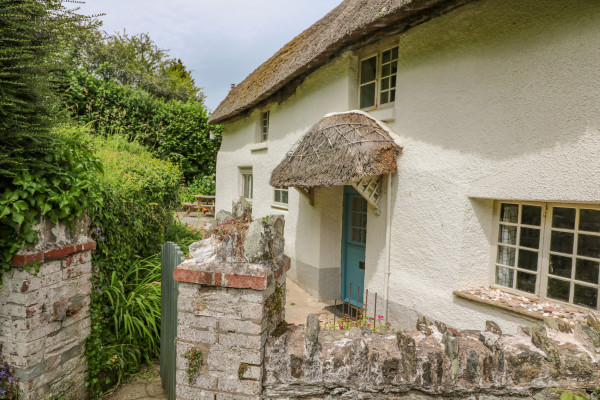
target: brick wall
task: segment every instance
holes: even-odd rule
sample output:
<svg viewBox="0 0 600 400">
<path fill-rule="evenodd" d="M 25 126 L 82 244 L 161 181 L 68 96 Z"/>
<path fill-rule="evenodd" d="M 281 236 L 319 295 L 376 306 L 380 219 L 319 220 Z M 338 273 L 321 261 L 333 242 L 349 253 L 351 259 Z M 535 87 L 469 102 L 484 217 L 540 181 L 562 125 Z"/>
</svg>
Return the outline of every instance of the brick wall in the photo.
<svg viewBox="0 0 600 400">
<path fill-rule="evenodd" d="M 89 309 L 91 288 L 91 254 L 96 245 L 86 234 L 88 226 L 84 218 L 71 227 L 56 225 L 44 221 L 36 228 L 39 233 L 39 243 L 33 248 L 23 249 L 13 260 L 14 269 L 3 274 L 3 285 L 0 291 L 0 341 L 2 345 L 2 358 L 14 368 L 14 376 L 18 383 L 20 400 L 57 398 L 64 395 L 66 399 L 87 399 L 89 394 L 83 382 L 87 374 L 87 365 L 84 355 L 85 341 L 90 331 Z M 33 270 L 27 271 L 21 267 L 34 262 L 41 262 L 40 272 L 35 277 Z"/>
</svg>

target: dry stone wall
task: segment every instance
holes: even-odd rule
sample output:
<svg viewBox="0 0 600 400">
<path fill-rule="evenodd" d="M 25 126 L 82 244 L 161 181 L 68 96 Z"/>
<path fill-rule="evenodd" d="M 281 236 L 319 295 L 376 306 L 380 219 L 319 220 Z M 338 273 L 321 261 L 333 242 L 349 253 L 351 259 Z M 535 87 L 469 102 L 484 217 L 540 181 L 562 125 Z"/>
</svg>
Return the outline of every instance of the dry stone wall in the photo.
<svg viewBox="0 0 600 400">
<path fill-rule="evenodd" d="M 441 399 L 558 399 L 558 394 L 551 387 L 576 390 L 595 389 L 599 384 L 600 332 L 585 325 L 578 324 L 573 333 L 562 332 L 537 325 L 522 329 L 518 335 L 503 335 L 497 325 L 490 321 L 484 331 L 456 331 L 420 318 L 417 331 L 378 334 L 356 328 L 349 331 L 319 330 L 319 321 L 313 316 L 308 319 L 307 327 L 292 327 L 284 336 L 267 340 L 265 356 L 265 372 L 263 397 L 269 399 L 402 399 L 410 400 Z"/>
<path fill-rule="evenodd" d="M 0 313 L 2 352 L 2 359 L 13 367 L 19 390 L 19 399 L 26 400 L 56 398 L 63 396 L 69 400 L 88 399 L 88 393 L 84 380 L 87 375 L 87 365 L 84 355 L 85 341 L 90 331 L 89 309 L 91 288 L 91 254 L 97 244 L 87 236 L 87 220 L 81 219 L 73 228 L 44 221 L 38 226 L 39 242 L 34 248 L 23 249 L 12 261 L 15 268 L 3 275 L 3 284 L 0 290 Z M 38 275 L 21 267 L 35 262 L 42 263 Z"/>
</svg>

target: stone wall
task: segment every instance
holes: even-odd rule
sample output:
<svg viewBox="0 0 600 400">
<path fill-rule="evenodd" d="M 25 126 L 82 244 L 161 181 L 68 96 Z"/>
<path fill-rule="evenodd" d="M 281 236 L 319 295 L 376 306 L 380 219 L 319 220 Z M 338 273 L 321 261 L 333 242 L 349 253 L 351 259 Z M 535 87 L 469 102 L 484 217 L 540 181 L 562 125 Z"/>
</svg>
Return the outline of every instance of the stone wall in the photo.
<svg viewBox="0 0 600 400">
<path fill-rule="evenodd" d="M 83 381 L 87 375 L 87 365 L 84 355 L 85 341 L 90 331 L 89 307 L 91 288 L 91 254 L 97 244 L 87 236 L 87 220 L 81 219 L 72 227 L 57 225 L 44 221 L 35 228 L 39 233 L 39 241 L 35 247 L 21 250 L 12 262 L 15 268 L 3 274 L 3 283 L 0 292 L 0 313 L 2 353 L 2 359 L 14 368 L 14 376 L 18 383 L 19 395 L 21 400 L 57 398 L 64 395 L 66 399 L 81 400 L 90 397 Z M 35 277 L 33 269 L 29 271 L 21 267 L 41 262 L 39 273 Z"/>
<path fill-rule="evenodd" d="M 190 246 L 190 258 L 175 269 L 175 279 L 179 281 L 177 359 L 177 400 L 211 399 L 403 399 L 407 400 L 450 399 L 492 400 L 497 399 L 558 399 L 559 394 L 549 388 L 591 390 L 600 384 L 600 321 L 590 314 L 586 322 L 570 323 L 548 318 L 545 326 L 522 327 L 517 335 L 504 335 L 496 323 L 488 321 L 483 331 L 458 331 L 439 322 L 432 323 L 423 317 L 419 318 L 415 331 L 390 331 L 374 333 L 364 327 L 347 331 L 321 330 L 318 316 L 309 315 L 306 326 L 288 326 L 284 323 L 285 279 L 290 259 L 283 254 L 283 218 L 279 216 L 249 222 L 249 210 L 237 210 L 234 203 L 233 214 L 219 212 L 210 237 Z"/>
<path fill-rule="evenodd" d="M 354 328 L 349 331 L 319 330 L 319 320 L 311 314 L 306 327 L 294 327 L 281 337 L 269 339 L 266 344 L 264 389 L 263 397 L 269 399 L 307 398 L 314 399 L 399 399 L 413 400 L 438 399 L 558 399 L 558 392 L 550 391 L 550 387 L 578 390 L 592 389 L 598 386 L 600 379 L 598 364 L 600 353 L 600 327 L 594 319 L 595 329 L 579 323 L 572 332 L 548 329 L 539 325 L 521 329 L 518 335 L 503 335 L 498 326 L 489 320 L 484 331 L 456 331 L 439 323 L 432 324 L 422 317 L 418 323 L 419 331 L 373 334 L 370 330 Z"/>
<path fill-rule="evenodd" d="M 286 272 L 289 268 L 289 258 L 283 254 L 283 217 L 272 215 L 268 222 L 260 219 L 247 224 L 241 233 L 236 230 L 239 225 L 244 225 L 243 219 L 230 219 L 228 215 L 223 215 L 219 225 L 213 228 L 213 232 L 229 232 L 225 235 L 215 234 L 211 237 L 190 246 L 190 258 L 176 268 L 174 275 L 179 282 L 176 391 L 178 400 L 213 399 L 238 399 L 257 398 L 262 390 L 265 344 L 267 337 L 275 331 L 284 317 Z M 193 360 L 194 356 L 199 360 L 196 364 Z"/>
</svg>

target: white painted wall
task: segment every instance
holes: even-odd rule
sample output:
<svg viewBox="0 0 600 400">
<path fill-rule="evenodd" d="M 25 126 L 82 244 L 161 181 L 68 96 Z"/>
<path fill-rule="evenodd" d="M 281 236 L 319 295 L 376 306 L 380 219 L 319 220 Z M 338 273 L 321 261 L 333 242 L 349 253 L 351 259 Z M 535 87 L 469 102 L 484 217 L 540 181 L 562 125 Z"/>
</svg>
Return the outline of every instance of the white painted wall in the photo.
<svg viewBox="0 0 600 400">
<path fill-rule="evenodd" d="M 391 322 L 412 325 L 418 313 L 459 328 L 481 328 L 486 319 L 495 319 L 507 331 L 514 331 L 524 320 L 497 310 L 454 298 L 453 289 L 490 284 L 490 246 L 493 241 L 492 222 L 493 199 L 588 202 L 600 202 L 600 66 L 600 3 L 594 0 L 559 1 L 555 0 L 484 0 L 473 3 L 410 30 L 400 37 L 400 58 L 394 118 L 387 121 L 404 148 L 392 181 L 392 233 L 390 293 L 389 297 Z M 237 196 L 237 166 L 252 165 L 255 171 L 255 216 L 271 213 L 272 188 L 267 185 L 270 173 L 291 145 L 315 122 L 330 112 L 355 108 L 355 57 L 345 56 L 313 73 L 290 100 L 271 107 L 271 137 L 268 151 L 250 152 L 257 115 L 227 125 L 217 167 L 217 207 L 229 209 L 231 200 Z M 323 269 L 339 264 L 341 221 L 341 191 L 322 192 L 314 208 L 290 190 L 290 210 L 286 212 L 286 252 L 298 261 Z M 380 217 L 370 211 L 368 221 L 366 282 L 371 291 L 384 294 L 385 270 L 383 247 L 385 236 L 385 207 Z M 318 284 L 303 284 L 317 294 Z"/>
<path fill-rule="evenodd" d="M 253 168 L 254 184 L 253 217 L 260 217 L 275 213 L 285 214 L 286 220 L 286 252 L 292 259 L 292 267 L 288 275 L 296 280 L 313 294 L 321 298 L 334 298 L 339 292 L 339 287 L 330 288 L 325 282 L 319 287 L 318 270 L 340 268 L 341 228 L 336 236 L 335 223 L 341 227 L 342 210 L 338 208 L 342 198 L 342 191 L 338 188 L 317 189 L 314 208 L 295 189 L 289 188 L 289 206 L 287 211 L 272 207 L 273 199 L 273 189 L 269 184 L 271 173 L 296 141 L 327 113 L 347 109 L 350 87 L 349 66 L 353 57 L 346 55 L 321 68 L 306 79 L 297 93 L 282 104 L 270 104 L 270 121 L 268 149 L 252 151 L 264 145 L 255 143 L 255 135 L 260 111 L 256 110 L 250 116 L 225 126 L 222 145 L 217 158 L 217 209 L 231 210 L 231 201 L 239 197 L 239 167 L 249 166 Z"/>
</svg>

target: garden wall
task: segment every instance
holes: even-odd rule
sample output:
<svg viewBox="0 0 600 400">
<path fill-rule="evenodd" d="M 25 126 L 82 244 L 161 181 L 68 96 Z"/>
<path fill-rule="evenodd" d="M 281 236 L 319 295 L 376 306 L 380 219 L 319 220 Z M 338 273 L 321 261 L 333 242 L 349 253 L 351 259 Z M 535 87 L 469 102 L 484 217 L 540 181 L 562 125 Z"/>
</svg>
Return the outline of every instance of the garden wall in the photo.
<svg viewBox="0 0 600 400">
<path fill-rule="evenodd" d="M 348 330 L 321 330 L 318 316 L 308 315 L 307 326 L 287 326 L 283 323 L 285 298 L 285 273 L 289 267 L 289 259 L 283 255 L 283 219 L 279 217 L 268 221 L 254 220 L 242 236 L 222 223 L 213 228 L 214 236 L 190 246 L 190 258 L 176 268 L 175 277 L 180 283 L 177 353 L 177 400 L 208 399 L 395 399 L 415 400 L 438 399 L 558 399 L 558 393 L 549 389 L 593 390 L 600 382 L 600 322 L 590 314 L 586 323 L 566 324 L 549 319 L 546 326 L 522 327 L 517 335 L 504 335 L 496 323 L 488 321 L 483 331 L 458 331 L 439 322 L 433 323 L 422 317 L 417 321 L 417 330 L 375 333 L 365 327 Z"/>
<path fill-rule="evenodd" d="M 366 329 L 353 328 L 349 331 L 319 330 L 319 320 L 313 315 L 308 318 L 307 327 L 292 327 L 284 336 L 267 340 L 265 355 L 265 378 L 263 384 L 263 398 L 272 399 L 302 398 L 321 399 L 404 399 L 408 400 L 443 399 L 558 399 L 557 392 L 549 391 L 551 387 L 577 390 L 594 389 L 600 381 L 598 362 L 600 354 L 600 332 L 585 325 L 577 325 L 571 334 L 536 325 L 522 330 L 516 335 L 503 335 L 496 324 L 489 322 L 485 331 L 457 331 L 439 324 L 431 324 L 422 317 L 418 331 L 375 334 Z"/>
<path fill-rule="evenodd" d="M 0 290 L 0 310 L 2 357 L 13 369 L 21 400 L 57 398 L 63 396 L 69 400 L 81 400 L 89 397 L 84 380 L 87 375 L 87 365 L 84 355 L 86 339 L 90 331 L 89 307 L 91 288 L 91 254 L 97 244 L 87 236 L 87 219 L 77 220 L 72 228 L 43 221 L 35 228 L 39 233 L 39 241 L 34 248 L 22 249 L 12 261 L 14 268 L 2 276 L 3 284 Z M 29 270 L 21 268 L 36 262 L 42 263 L 39 272 L 35 277 L 33 268 Z"/>
</svg>

